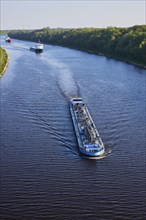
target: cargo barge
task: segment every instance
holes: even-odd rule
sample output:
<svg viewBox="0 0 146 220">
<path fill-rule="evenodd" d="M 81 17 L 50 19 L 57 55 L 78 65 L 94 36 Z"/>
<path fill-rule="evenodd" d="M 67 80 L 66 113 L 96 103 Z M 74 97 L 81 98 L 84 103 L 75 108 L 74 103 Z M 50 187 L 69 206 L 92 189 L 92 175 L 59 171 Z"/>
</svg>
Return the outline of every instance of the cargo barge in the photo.
<svg viewBox="0 0 146 220">
<path fill-rule="evenodd" d="M 103 143 L 98 132 L 96 127 L 88 110 L 82 99 L 83 98 L 74 98 L 70 99 L 70 110 L 73 122 L 76 135 L 79 147 L 80 152 L 85 155 L 91 157 L 102 157 L 105 153 L 105 148 Z"/>
<path fill-rule="evenodd" d="M 34 46 L 36 47 L 30 47 L 30 51 L 31 51 L 38 53 L 42 53 L 43 51 L 43 44 L 39 43 L 38 43 Z"/>
</svg>

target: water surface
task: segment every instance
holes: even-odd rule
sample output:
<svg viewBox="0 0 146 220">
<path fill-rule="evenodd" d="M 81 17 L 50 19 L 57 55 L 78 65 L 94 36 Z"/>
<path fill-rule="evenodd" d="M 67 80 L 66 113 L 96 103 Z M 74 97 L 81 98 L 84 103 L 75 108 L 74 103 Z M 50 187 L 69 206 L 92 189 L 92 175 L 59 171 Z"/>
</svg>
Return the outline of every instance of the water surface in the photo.
<svg viewBox="0 0 146 220">
<path fill-rule="evenodd" d="M 34 43 L 14 40 L 12 44 L 5 43 L 3 38 L 0 43 L 9 52 L 10 60 L 8 68 L 1 80 L 1 193 L 1 219 L 28 219 L 75 220 L 79 219 L 90 220 L 98 219 L 103 220 L 144 219 L 145 211 L 145 156 L 146 136 L 145 109 L 146 71 L 140 68 L 107 58 L 56 46 L 45 45 L 45 50 L 43 54 L 30 53 L 29 48 Z M 112 147 L 112 153 L 102 160 L 91 160 L 83 158 L 79 151 L 69 110 L 69 98 L 78 95 L 82 96 L 89 109 L 103 141 L 106 145 Z"/>
</svg>

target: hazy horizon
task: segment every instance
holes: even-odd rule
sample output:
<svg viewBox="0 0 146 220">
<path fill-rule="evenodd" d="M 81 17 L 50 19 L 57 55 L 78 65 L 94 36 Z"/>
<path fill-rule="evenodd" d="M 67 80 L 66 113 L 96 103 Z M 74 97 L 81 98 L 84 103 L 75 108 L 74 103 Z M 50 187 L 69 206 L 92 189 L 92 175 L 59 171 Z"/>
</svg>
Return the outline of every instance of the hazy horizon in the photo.
<svg viewBox="0 0 146 220">
<path fill-rule="evenodd" d="M 41 1 L 31 0 L 33 1 L 21 0 L 18 1 L 14 0 L 1 0 L 1 30 L 7 30 L 30 29 L 41 29 L 46 27 L 55 28 L 86 28 L 90 27 L 97 28 L 105 28 L 110 26 L 121 27 L 130 27 L 136 25 L 145 25 L 145 0 L 134 0 L 124 1 L 126 0 L 116 1 L 107 0 L 101 1 L 98 0 L 94 1 L 87 1 L 83 0 L 77 1 L 78 0 L 72 1 Z"/>
</svg>

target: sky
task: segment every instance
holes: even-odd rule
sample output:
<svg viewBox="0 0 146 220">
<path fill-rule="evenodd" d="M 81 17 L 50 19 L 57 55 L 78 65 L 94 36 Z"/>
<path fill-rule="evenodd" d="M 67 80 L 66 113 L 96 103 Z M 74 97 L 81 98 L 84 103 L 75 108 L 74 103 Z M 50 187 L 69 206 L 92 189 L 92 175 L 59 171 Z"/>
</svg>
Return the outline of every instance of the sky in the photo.
<svg viewBox="0 0 146 220">
<path fill-rule="evenodd" d="M 37 29 L 46 27 L 55 28 L 61 27 L 62 28 L 97 27 L 102 28 L 110 26 L 125 27 L 129 27 L 135 25 L 145 24 L 146 20 L 146 0 L 63 0 L 65 1 L 60 0 L 56 1 L 57 0 L 0 0 L 0 10 L 1 14 L 0 25 L 1 30 L 24 29 Z"/>
</svg>

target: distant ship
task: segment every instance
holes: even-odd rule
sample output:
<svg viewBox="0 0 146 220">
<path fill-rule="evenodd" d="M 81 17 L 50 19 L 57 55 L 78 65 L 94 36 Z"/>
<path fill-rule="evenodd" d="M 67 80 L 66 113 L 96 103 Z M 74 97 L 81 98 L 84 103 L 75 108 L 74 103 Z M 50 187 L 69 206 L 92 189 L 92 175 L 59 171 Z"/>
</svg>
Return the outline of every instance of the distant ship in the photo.
<svg viewBox="0 0 146 220">
<path fill-rule="evenodd" d="M 82 98 L 73 98 L 71 99 L 70 100 L 70 109 L 73 122 L 77 139 L 79 147 L 80 152 L 87 156 L 94 157 L 103 157 L 101 156 L 105 154 L 105 149 L 104 145 L 102 141 L 95 125 L 87 108 L 85 104 L 83 103 Z"/>
<path fill-rule="evenodd" d="M 35 47 L 30 47 L 30 50 L 37 53 L 42 53 L 43 51 L 43 44 L 39 42 L 39 43 L 36 44 Z"/>
<path fill-rule="evenodd" d="M 10 37 L 6 36 L 5 41 L 9 43 L 12 43 L 12 39 Z"/>
</svg>

